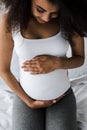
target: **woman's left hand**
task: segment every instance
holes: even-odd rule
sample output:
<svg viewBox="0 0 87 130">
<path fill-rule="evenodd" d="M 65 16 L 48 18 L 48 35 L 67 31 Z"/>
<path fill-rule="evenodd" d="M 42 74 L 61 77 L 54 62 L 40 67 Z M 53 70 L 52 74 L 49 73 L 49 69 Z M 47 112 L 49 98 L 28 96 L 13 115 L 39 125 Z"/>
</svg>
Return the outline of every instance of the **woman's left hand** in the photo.
<svg viewBox="0 0 87 130">
<path fill-rule="evenodd" d="M 49 55 L 40 55 L 35 57 L 31 60 L 28 60 L 23 63 L 22 68 L 25 70 L 23 71 L 28 71 L 32 74 L 43 74 L 48 73 L 55 70 L 56 68 L 57 70 L 60 65 L 60 62 L 58 62 L 58 57 L 53 56 Z"/>
</svg>

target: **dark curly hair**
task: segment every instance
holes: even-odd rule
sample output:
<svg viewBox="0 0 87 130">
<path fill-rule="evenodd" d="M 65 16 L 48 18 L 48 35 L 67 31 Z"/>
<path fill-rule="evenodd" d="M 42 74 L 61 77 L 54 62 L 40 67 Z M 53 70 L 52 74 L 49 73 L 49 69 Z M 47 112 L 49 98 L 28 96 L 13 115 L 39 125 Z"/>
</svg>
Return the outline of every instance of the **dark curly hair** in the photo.
<svg viewBox="0 0 87 130">
<path fill-rule="evenodd" d="M 87 9 L 87 4 L 86 0 L 80 1 L 82 0 L 74 0 L 76 1 L 72 0 L 47 0 L 50 2 L 55 5 L 57 5 L 61 8 L 60 9 L 58 13 L 59 17 L 58 16 L 58 21 L 60 25 L 61 31 L 64 38 L 69 40 L 71 38 L 72 34 L 76 33 L 75 32 L 79 34 L 79 35 L 83 37 L 87 37 L 87 13 L 86 15 Z M 30 19 L 32 15 L 31 10 L 31 0 L 0 0 L 0 2 L 4 3 L 6 8 L 7 10 L 8 8 L 8 17 L 7 21 L 8 25 L 8 29 L 14 28 L 12 29 L 17 30 L 20 28 L 22 29 L 26 29 L 26 28 Z"/>
</svg>

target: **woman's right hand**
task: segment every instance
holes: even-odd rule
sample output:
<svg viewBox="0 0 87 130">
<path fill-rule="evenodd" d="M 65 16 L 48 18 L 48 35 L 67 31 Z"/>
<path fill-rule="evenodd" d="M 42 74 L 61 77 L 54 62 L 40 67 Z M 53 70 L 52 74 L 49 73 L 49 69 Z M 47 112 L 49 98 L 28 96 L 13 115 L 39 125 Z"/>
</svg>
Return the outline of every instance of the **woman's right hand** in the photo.
<svg viewBox="0 0 87 130">
<path fill-rule="evenodd" d="M 54 104 L 60 100 L 65 96 L 63 95 L 57 98 L 58 99 L 49 100 L 45 101 L 47 100 L 43 101 L 45 100 L 35 100 L 31 99 L 31 101 L 29 103 L 29 107 L 33 109 L 41 108 L 48 107 L 52 106 Z"/>
</svg>

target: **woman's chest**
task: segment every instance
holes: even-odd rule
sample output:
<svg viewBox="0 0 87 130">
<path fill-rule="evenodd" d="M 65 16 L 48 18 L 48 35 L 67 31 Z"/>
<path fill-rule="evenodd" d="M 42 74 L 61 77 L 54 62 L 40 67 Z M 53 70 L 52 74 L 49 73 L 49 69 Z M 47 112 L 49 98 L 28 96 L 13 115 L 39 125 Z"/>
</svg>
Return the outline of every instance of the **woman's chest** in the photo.
<svg viewBox="0 0 87 130">
<path fill-rule="evenodd" d="M 46 38 L 40 39 L 29 39 L 23 38 L 20 32 L 19 31 L 18 36 L 17 34 L 14 38 L 14 43 L 16 52 L 19 57 L 20 58 L 25 60 L 27 59 L 31 59 L 36 56 L 39 55 L 48 55 L 61 56 L 65 56 L 68 48 L 68 44 L 66 40 L 65 40 L 61 37 L 61 33 L 57 33 L 56 35 Z"/>
<path fill-rule="evenodd" d="M 43 25 L 33 24 L 31 22 L 31 26 L 26 30 L 28 31 L 21 31 L 17 34 L 15 35 L 14 39 L 15 49 L 19 57 L 26 60 L 27 59 L 31 59 L 36 56 L 39 55 L 45 55 L 43 54 L 58 56 L 64 56 L 66 53 L 68 46 L 67 41 L 62 38 L 61 33 L 59 30 L 58 25 L 53 23 L 47 26 L 48 25 L 45 25 L 41 26 Z"/>
<path fill-rule="evenodd" d="M 26 30 L 22 30 L 21 33 L 22 36 L 27 39 L 40 39 L 47 38 L 53 36 L 59 32 L 60 32 L 59 26 L 56 24 L 53 23 L 45 25 L 34 24 L 30 24 Z"/>
</svg>

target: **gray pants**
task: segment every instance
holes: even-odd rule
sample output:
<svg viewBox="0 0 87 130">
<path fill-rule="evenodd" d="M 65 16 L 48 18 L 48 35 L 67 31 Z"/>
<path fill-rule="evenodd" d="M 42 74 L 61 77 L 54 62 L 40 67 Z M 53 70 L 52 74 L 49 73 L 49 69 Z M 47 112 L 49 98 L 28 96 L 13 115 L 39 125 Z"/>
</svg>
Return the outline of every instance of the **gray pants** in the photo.
<svg viewBox="0 0 87 130">
<path fill-rule="evenodd" d="M 33 109 L 29 108 L 20 98 L 16 96 L 14 97 L 13 110 L 13 129 L 11 130 L 77 130 L 76 121 L 76 102 L 75 97 L 72 90 L 71 90 L 65 97 L 58 102 L 52 106 L 47 108 Z"/>
</svg>

